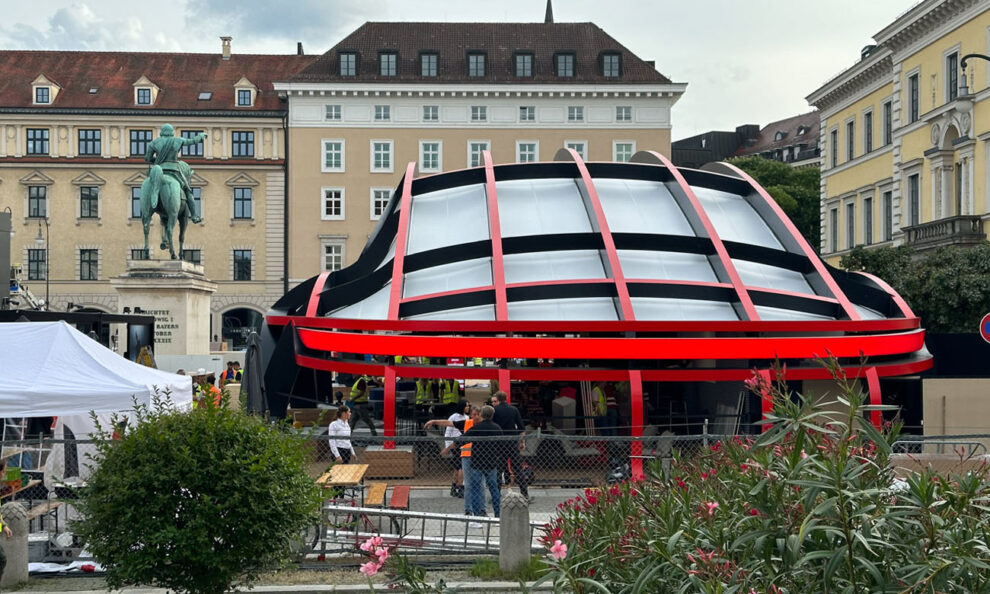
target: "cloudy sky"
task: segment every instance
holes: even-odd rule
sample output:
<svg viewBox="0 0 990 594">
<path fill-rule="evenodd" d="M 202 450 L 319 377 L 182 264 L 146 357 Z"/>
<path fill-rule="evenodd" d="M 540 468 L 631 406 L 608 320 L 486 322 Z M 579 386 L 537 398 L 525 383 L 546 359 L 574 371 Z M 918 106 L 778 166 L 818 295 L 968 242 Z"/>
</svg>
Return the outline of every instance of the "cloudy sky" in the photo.
<svg viewBox="0 0 990 594">
<path fill-rule="evenodd" d="M 810 110 L 804 97 L 857 59 L 861 48 L 871 42 L 871 36 L 913 5 L 916 0 L 692 0 L 554 0 L 554 15 L 557 22 L 594 22 L 643 59 L 655 60 L 659 71 L 675 81 L 690 84 L 673 112 L 675 140 L 713 129 L 730 130 L 743 123 L 763 124 Z M 482 4 L 460 0 L 204 0 L 172 0 L 168 12 L 154 8 L 162 3 L 133 0 L 46 0 L 42 2 L 3 0 L 5 17 L 0 23 L 0 47 L 11 49 L 84 50 L 136 50 L 206 52 L 219 51 L 219 35 L 233 35 L 233 52 L 294 53 L 296 41 L 303 41 L 306 53 L 322 53 L 365 20 L 392 21 L 543 21 L 545 0 L 504 0 Z"/>
</svg>

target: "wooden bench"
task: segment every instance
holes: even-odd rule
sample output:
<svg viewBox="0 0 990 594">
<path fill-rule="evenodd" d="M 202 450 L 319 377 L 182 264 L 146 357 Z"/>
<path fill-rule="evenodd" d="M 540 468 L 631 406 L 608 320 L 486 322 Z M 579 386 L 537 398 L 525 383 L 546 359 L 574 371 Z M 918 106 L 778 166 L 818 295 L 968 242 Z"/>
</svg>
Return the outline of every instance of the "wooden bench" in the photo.
<svg viewBox="0 0 990 594">
<path fill-rule="evenodd" d="M 387 507 L 391 510 L 397 510 L 408 511 L 409 507 L 410 491 L 410 487 L 406 485 L 402 485 L 393 487 L 391 496 Z M 400 534 L 404 534 L 406 523 L 405 518 L 399 521 L 393 517 L 392 523 L 396 530 Z"/>
<path fill-rule="evenodd" d="M 65 503 L 61 501 L 46 501 L 27 509 L 27 517 L 29 524 L 33 521 L 53 513 Z"/>
<path fill-rule="evenodd" d="M 364 503 L 365 507 L 384 507 L 387 488 L 387 483 L 381 482 L 370 483 L 368 488 Z"/>
</svg>

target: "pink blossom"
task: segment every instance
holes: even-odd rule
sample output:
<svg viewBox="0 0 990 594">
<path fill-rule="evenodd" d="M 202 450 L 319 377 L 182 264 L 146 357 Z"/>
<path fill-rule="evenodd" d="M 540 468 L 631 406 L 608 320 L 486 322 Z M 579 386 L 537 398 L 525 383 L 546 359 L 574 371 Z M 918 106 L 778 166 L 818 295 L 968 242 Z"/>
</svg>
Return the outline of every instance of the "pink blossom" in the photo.
<svg viewBox="0 0 990 594">
<path fill-rule="evenodd" d="M 377 550 L 374 554 L 377 556 L 379 564 L 384 564 L 389 557 L 389 553 L 387 548 L 382 548 Z"/>
<path fill-rule="evenodd" d="M 366 576 L 370 577 L 377 574 L 380 568 L 379 564 L 373 561 L 370 561 L 366 563 L 361 565 L 359 571 Z"/>
<path fill-rule="evenodd" d="M 558 561 L 565 559 L 567 554 L 567 545 L 563 543 L 559 540 L 556 540 L 550 550 L 553 557 Z"/>
<path fill-rule="evenodd" d="M 720 506 L 717 502 L 706 502 L 705 505 L 707 508 L 707 512 L 709 516 L 715 515 L 714 514 L 715 510 Z"/>
<path fill-rule="evenodd" d="M 361 551 L 369 552 L 374 548 L 370 538 L 367 541 L 363 542 L 360 546 Z"/>
</svg>

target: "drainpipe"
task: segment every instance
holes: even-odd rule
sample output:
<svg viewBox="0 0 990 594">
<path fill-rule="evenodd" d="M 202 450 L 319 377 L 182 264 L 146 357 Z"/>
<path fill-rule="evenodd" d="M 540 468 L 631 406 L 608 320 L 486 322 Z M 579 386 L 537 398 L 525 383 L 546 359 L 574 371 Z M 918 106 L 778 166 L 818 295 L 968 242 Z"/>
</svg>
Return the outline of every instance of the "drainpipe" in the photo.
<svg viewBox="0 0 990 594">
<path fill-rule="evenodd" d="M 283 205 L 283 295 L 289 291 L 289 188 L 290 181 L 289 170 L 289 125 L 288 96 L 286 114 L 283 117 L 284 140 L 283 155 L 284 188 Z"/>
</svg>

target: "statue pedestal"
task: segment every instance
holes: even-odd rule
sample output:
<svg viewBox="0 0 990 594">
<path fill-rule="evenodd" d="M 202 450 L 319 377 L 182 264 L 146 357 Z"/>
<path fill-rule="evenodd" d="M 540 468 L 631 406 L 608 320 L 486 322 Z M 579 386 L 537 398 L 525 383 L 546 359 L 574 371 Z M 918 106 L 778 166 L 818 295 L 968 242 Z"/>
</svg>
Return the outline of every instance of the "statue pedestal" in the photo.
<svg viewBox="0 0 990 594">
<path fill-rule="evenodd" d="M 217 289 L 217 284 L 206 277 L 202 266 L 179 260 L 128 260 L 126 274 L 110 279 L 111 284 L 119 294 L 118 305 L 122 313 L 127 307 L 131 312 L 155 315 L 155 354 L 182 355 L 210 353 L 210 328 L 211 296 Z"/>
</svg>

